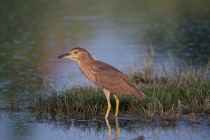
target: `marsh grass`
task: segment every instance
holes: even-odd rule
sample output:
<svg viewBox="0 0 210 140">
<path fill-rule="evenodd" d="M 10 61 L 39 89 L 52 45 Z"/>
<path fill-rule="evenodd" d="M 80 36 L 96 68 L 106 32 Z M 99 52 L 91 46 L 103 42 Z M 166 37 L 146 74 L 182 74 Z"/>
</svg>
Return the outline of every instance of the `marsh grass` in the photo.
<svg viewBox="0 0 210 140">
<path fill-rule="evenodd" d="M 188 114 L 190 115 L 199 113 L 200 114 L 210 113 L 210 104 L 209 99 L 210 95 L 209 91 L 210 87 L 210 82 L 204 83 L 196 83 L 188 85 L 183 86 L 171 85 L 161 85 L 158 83 L 156 83 L 142 87 L 142 91 L 145 93 L 146 97 L 143 101 L 139 101 L 131 97 L 127 96 L 123 96 L 119 95 L 120 103 L 119 114 L 122 115 L 127 114 L 134 115 L 143 116 L 151 120 L 158 116 L 163 120 L 170 121 L 174 121 L 178 119 L 182 114 Z M 101 90 L 96 89 L 92 87 L 87 87 L 85 88 L 78 88 L 67 91 L 64 91 L 59 93 L 55 92 L 50 95 L 38 95 L 36 103 L 34 108 L 37 115 L 51 115 L 52 117 L 61 116 L 78 116 L 89 116 L 104 115 L 106 111 L 107 105 L 106 100 Z M 111 113 L 113 114 L 115 110 L 115 102 L 113 96 L 111 99 L 112 109 Z"/>
<path fill-rule="evenodd" d="M 178 67 L 174 66 L 168 74 L 164 65 L 161 65 L 160 69 L 154 72 L 153 67 L 153 62 L 152 60 L 154 56 L 153 49 L 147 55 L 144 60 L 142 65 L 143 67 L 140 72 L 130 76 L 131 78 L 136 85 L 144 92 L 146 96 L 144 100 L 140 101 L 134 98 L 127 96 L 118 95 L 120 102 L 119 111 L 119 115 L 129 115 L 142 116 L 150 120 L 158 119 L 162 121 L 168 121 L 173 122 L 180 118 L 184 114 L 188 115 L 191 119 L 195 114 L 204 115 L 210 113 L 210 82 L 208 78 L 210 69 L 210 64 L 207 64 L 206 68 L 199 70 L 192 67 L 186 66 L 185 71 L 181 71 Z M 85 87 L 78 87 L 58 92 L 55 91 L 50 94 L 39 94 L 32 108 L 33 108 L 37 116 L 49 116 L 53 117 L 68 116 L 104 116 L 107 108 L 107 102 L 105 97 L 101 89 L 96 88 L 89 86 Z M 112 95 L 111 100 L 112 108 L 110 114 L 114 114 L 115 108 L 115 101 Z"/>
<path fill-rule="evenodd" d="M 161 120 L 166 121 L 176 121 L 181 115 L 186 114 L 190 117 L 194 114 L 200 114 L 202 115 L 210 113 L 210 81 L 196 76 L 188 75 L 183 75 L 175 78 L 165 77 L 165 80 L 154 78 L 152 82 L 141 87 L 141 90 L 145 93 L 146 97 L 143 101 L 136 100 L 136 99 L 129 96 L 125 96 L 119 95 L 120 102 L 119 113 L 121 115 L 127 114 L 132 115 L 143 116 L 150 120 L 154 120 L 158 116 Z M 37 95 L 37 98 L 34 106 L 34 110 L 38 116 L 43 115 L 49 115 L 53 117 L 60 116 L 89 116 L 104 115 L 106 111 L 107 105 L 106 99 L 101 90 L 91 87 L 77 87 L 70 90 L 63 91 L 59 92 L 53 92 L 49 95 L 45 94 L 41 94 Z M 111 97 L 111 101 L 112 107 L 111 114 L 113 114 L 115 110 L 115 101 L 113 97 Z M 133 78 L 137 78 L 136 74 Z"/>
</svg>

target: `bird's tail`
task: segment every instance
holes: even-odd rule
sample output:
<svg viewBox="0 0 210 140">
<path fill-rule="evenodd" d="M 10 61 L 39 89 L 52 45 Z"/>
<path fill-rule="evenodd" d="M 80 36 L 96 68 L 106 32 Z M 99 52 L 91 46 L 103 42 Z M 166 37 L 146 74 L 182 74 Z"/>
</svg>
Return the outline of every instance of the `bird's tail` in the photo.
<svg viewBox="0 0 210 140">
<path fill-rule="evenodd" d="M 138 90 L 135 86 L 135 88 L 133 88 L 132 95 L 136 97 L 141 100 L 143 100 L 145 96 L 145 95 L 142 91 Z"/>
</svg>

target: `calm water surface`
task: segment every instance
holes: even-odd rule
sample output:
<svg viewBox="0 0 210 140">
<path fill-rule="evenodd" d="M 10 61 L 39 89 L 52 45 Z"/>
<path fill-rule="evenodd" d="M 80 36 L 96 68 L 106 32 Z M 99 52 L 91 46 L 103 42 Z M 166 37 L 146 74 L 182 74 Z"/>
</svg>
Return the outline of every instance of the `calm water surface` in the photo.
<svg viewBox="0 0 210 140">
<path fill-rule="evenodd" d="M 84 1 L 80 1 L 63 0 L 59 1 L 53 0 L 49 1 L 45 0 L 27 1 L 28 0 L 9 1 L 3 0 L 0 6 L 0 76 L 0 107 L 8 106 L 10 102 L 20 101 L 20 105 L 25 106 L 24 102 L 37 93 L 41 92 L 45 88 L 45 84 L 50 85 L 50 89 L 59 90 L 77 85 L 83 86 L 89 83 L 81 73 L 73 61 L 56 59 L 60 54 L 68 52 L 72 48 L 77 46 L 86 48 L 95 58 L 106 62 L 116 67 L 126 73 L 135 72 L 141 69 L 145 53 L 152 47 L 154 51 L 154 69 L 158 69 L 162 63 L 170 70 L 173 63 L 181 67 L 186 64 L 190 64 L 197 68 L 202 68 L 207 64 L 210 53 L 210 1 L 180 0 L 174 0 L 170 1 L 164 0 L 159 1 L 155 0 L 148 1 L 144 0 L 134 1 L 114 1 L 110 0 L 102 1 L 90 0 Z M 1 127 L 1 136 L 6 139 L 10 139 L 10 130 L 13 129 L 14 137 L 17 129 L 24 132 L 29 130 L 32 135 L 27 134 L 25 139 L 38 139 L 41 133 L 43 137 L 47 137 L 49 132 L 53 139 L 53 134 L 57 134 L 66 138 L 73 133 L 69 130 L 63 131 L 59 129 L 53 129 L 52 124 L 32 123 L 28 123 L 26 118 L 22 119 L 23 116 L 9 118 L 3 114 L 0 119 Z M 170 131 L 161 130 L 161 136 L 165 132 L 173 138 L 175 133 L 173 132 L 180 132 L 181 138 L 195 135 L 200 133 L 193 133 L 188 135 L 179 129 L 185 130 L 187 126 L 179 126 Z M 130 139 L 134 139 L 142 133 L 146 138 L 153 138 L 153 133 L 159 132 L 159 128 L 154 128 L 154 132 L 150 133 L 147 129 L 141 131 L 137 129 L 137 134 L 132 131 Z M 126 137 L 129 133 L 122 128 L 121 138 Z M 75 128 L 74 133 L 80 132 L 84 138 L 87 132 L 81 132 Z M 100 133 L 98 137 L 105 139 L 106 133 Z M 96 136 L 96 132 L 93 129 L 90 133 Z M 17 128 L 21 125 L 22 130 Z M 9 127 L 9 131 L 5 132 Z M 205 128 L 202 132 L 206 132 Z"/>
<path fill-rule="evenodd" d="M 13 113 L 9 114 L 5 112 L 1 113 L 0 130 L 0 137 L 6 140 L 33 140 L 48 139 L 53 140 L 64 139 L 71 139 L 75 140 L 79 139 L 84 140 L 110 140 L 114 139 L 125 140 L 166 140 L 170 139 L 175 140 L 205 140 L 209 139 L 210 135 L 210 126 L 205 123 L 188 123 L 184 121 L 180 121 L 175 124 L 168 124 L 162 125 L 158 123 L 151 123 L 140 121 L 138 117 L 138 119 L 130 117 L 119 117 L 118 124 L 116 123 L 114 118 L 109 118 L 109 122 L 111 129 L 109 132 L 103 117 L 99 118 L 94 117 L 90 119 L 67 119 L 60 121 L 36 121 L 32 115 L 28 113 L 24 112 L 20 113 Z"/>
</svg>

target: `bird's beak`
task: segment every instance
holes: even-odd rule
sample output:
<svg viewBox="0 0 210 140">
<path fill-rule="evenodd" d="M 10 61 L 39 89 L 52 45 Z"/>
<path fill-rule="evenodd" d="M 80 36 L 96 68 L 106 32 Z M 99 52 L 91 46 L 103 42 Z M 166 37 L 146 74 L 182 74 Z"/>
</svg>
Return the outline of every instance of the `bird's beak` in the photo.
<svg viewBox="0 0 210 140">
<path fill-rule="evenodd" d="M 60 58 L 66 58 L 69 54 L 68 52 L 67 54 L 63 54 L 57 57 Z"/>
</svg>

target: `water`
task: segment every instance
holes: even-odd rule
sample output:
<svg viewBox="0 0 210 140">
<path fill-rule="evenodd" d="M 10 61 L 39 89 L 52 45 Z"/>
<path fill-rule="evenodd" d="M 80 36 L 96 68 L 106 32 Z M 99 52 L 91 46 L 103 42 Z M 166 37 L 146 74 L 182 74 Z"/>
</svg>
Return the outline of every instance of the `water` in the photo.
<svg viewBox="0 0 210 140">
<path fill-rule="evenodd" d="M 0 15 L 0 47 L 0 106 L 8 106 L 10 102 L 21 101 L 20 103 L 23 107 L 25 101 L 45 87 L 45 83 L 50 83 L 55 90 L 61 90 L 76 85 L 80 85 L 91 84 L 81 73 L 73 61 L 56 59 L 60 54 L 68 52 L 72 48 L 78 46 L 83 47 L 89 51 L 96 58 L 114 66 L 126 73 L 138 71 L 141 67 L 142 62 L 146 51 L 152 47 L 155 53 L 154 62 L 154 67 L 158 69 L 162 63 L 170 69 L 172 63 L 168 56 L 170 55 L 175 63 L 181 67 L 185 64 L 190 64 L 197 68 L 201 68 L 205 66 L 208 61 L 210 50 L 210 1 L 200 1 L 186 0 L 188 1 L 175 0 L 168 2 L 167 0 L 161 1 L 148 1 L 142 0 L 130 2 L 131 1 L 114 1 L 110 0 L 104 1 L 70 1 L 66 0 L 58 1 L 54 0 L 50 1 L 44 0 L 29 1 L 25 0 L 20 0 L 16 1 L 2 1 L 0 7 L 1 14 Z M 16 124 L 9 123 L 8 125 L 16 126 Z M 38 126 L 43 124 L 36 124 Z"/>
<path fill-rule="evenodd" d="M 174 124 L 169 124 L 161 125 L 157 123 L 149 123 L 135 118 L 129 117 L 120 117 L 117 123 L 114 118 L 109 118 L 109 123 L 111 128 L 110 132 L 103 118 L 98 117 L 94 117 L 89 119 L 65 119 L 61 121 L 57 120 L 57 122 L 51 121 L 35 121 L 33 115 L 26 113 L 13 113 L 9 114 L 5 112 L 1 114 L 0 129 L 0 135 L 2 139 L 9 140 L 31 140 L 48 139 L 55 140 L 60 139 L 64 139 L 99 140 L 109 139 L 130 140 L 165 140 L 169 139 L 176 140 L 198 140 L 196 139 L 203 140 L 209 139 L 210 133 L 210 127 L 205 123 L 198 124 L 194 123 L 189 123 L 184 121 L 180 121 Z"/>
</svg>

